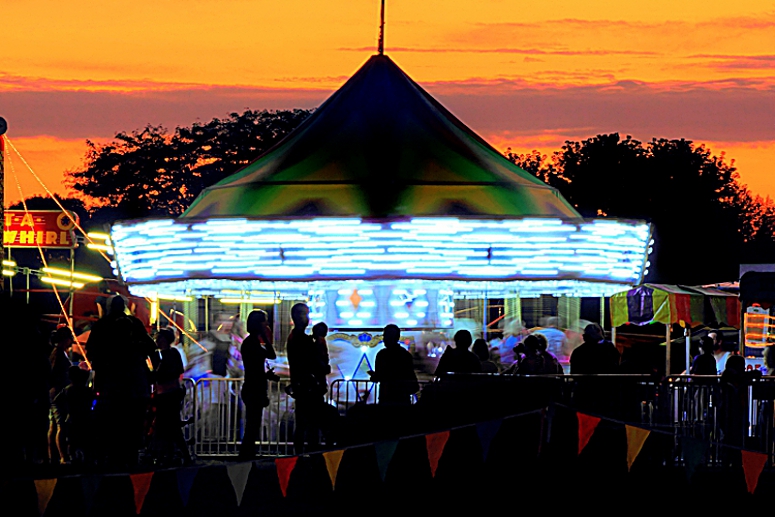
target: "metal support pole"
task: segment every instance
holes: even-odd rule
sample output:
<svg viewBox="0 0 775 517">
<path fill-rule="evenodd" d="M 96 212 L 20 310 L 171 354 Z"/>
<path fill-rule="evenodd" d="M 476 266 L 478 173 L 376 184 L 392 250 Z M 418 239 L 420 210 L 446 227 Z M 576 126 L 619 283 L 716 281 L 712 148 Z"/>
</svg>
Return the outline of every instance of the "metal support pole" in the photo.
<svg viewBox="0 0 775 517">
<path fill-rule="evenodd" d="M 666 368 L 666 375 L 672 375 L 671 364 L 671 355 L 672 351 L 671 334 L 670 324 L 666 324 L 666 364 L 665 362 Z"/>
<path fill-rule="evenodd" d="M 482 330 L 482 339 L 487 339 L 488 304 L 488 295 L 487 290 L 485 287 L 483 302 L 482 325 L 483 325 Z"/>
<path fill-rule="evenodd" d="M 9 293 L 12 298 L 13 296 L 13 277 L 9 277 Z M 8 260 L 12 262 L 12 255 L 11 248 L 8 248 Z M 13 270 L 17 272 L 18 269 Z"/>
<path fill-rule="evenodd" d="M 600 300 L 600 321 L 599 321 L 602 328 L 604 328 L 605 322 L 605 297 L 601 295 Z"/>
<path fill-rule="evenodd" d="M 691 330 L 688 326 L 684 328 L 685 344 L 685 373 L 689 375 L 690 367 L 690 350 L 691 334 Z"/>
<path fill-rule="evenodd" d="M 70 325 L 74 327 L 73 319 L 74 305 L 74 298 L 75 290 L 73 285 L 74 279 L 75 265 L 75 250 L 73 246 L 70 251 L 70 279 L 69 308 L 68 310 L 69 314 L 68 318 L 70 322 Z"/>
</svg>

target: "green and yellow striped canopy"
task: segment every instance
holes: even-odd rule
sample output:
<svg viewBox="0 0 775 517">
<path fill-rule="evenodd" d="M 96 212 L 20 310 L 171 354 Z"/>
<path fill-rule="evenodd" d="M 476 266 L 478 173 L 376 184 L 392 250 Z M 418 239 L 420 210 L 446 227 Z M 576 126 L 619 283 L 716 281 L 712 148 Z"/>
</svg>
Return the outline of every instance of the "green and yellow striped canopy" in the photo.
<svg viewBox="0 0 775 517">
<path fill-rule="evenodd" d="M 503 218 L 542 216 L 576 220 L 580 215 L 556 190 L 510 162 L 460 121 L 411 79 L 387 56 L 375 55 L 287 138 L 247 167 L 205 190 L 180 219 L 201 219 L 213 217 L 326 217 L 397 218 L 420 216 L 462 216 Z"/>
</svg>

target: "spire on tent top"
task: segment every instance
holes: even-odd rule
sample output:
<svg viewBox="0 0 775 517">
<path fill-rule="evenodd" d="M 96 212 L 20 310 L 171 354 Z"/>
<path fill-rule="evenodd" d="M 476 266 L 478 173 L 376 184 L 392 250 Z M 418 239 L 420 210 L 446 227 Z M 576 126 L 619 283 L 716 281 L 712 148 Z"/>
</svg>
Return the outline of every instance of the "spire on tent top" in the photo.
<svg viewBox="0 0 775 517">
<path fill-rule="evenodd" d="M 385 4 L 385 0 L 381 0 L 380 28 L 378 44 L 378 54 L 383 56 L 384 52 L 384 24 Z"/>
</svg>

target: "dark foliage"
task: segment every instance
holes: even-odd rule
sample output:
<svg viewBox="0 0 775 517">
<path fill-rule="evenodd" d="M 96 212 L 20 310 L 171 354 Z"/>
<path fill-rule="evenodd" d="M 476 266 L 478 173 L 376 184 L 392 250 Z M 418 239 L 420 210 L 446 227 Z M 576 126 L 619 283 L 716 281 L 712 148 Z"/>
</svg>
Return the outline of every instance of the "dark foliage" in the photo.
<svg viewBox="0 0 775 517">
<path fill-rule="evenodd" d="M 507 158 L 558 189 L 584 217 L 606 217 L 647 220 L 653 224 L 656 243 L 649 280 L 667 283 L 699 284 L 737 279 L 739 263 L 771 261 L 775 254 L 775 206 L 771 201 L 753 197 L 737 180 L 738 176 L 733 162 L 727 163 L 723 154 L 717 156 L 704 146 L 685 140 L 654 139 L 646 144 L 614 133 L 594 137 L 579 142 L 569 141 L 550 158 L 537 152 L 521 155 L 507 151 Z"/>
</svg>

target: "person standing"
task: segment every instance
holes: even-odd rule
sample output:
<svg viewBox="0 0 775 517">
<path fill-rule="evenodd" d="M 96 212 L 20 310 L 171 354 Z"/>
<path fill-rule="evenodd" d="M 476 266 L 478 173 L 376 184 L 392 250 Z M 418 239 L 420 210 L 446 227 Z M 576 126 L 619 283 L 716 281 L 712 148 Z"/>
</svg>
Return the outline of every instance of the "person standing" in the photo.
<svg viewBox="0 0 775 517">
<path fill-rule="evenodd" d="M 155 388 L 153 398 L 155 410 L 155 416 L 153 430 L 153 437 L 161 449 L 161 461 L 165 463 L 173 459 L 176 448 L 185 464 L 191 463 L 191 459 L 181 426 L 180 413 L 185 393 L 180 381 L 184 370 L 181 356 L 177 349 L 172 347 L 176 337 L 172 329 L 166 328 L 159 331 L 156 341 L 161 357 L 158 367 L 155 372 Z"/>
<path fill-rule="evenodd" d="M 267 373 L 265 365 L 267 359 L 276 359 L 276 354 L 272 342 L 272 332 L 268 322 L 268 316 L 265 311 L 258 309 L 251 311 L 247 319 L 247 327 L 248 335 L 242 342 L 241 353 L 245 374 L 241 394 L 245 409 L 245 428 L 239 454 L 241 459 L 250 459 L 255 456 L 256 448 L 256 440 L 260 439 L 263 408 L 269 406 Z"/>
<path fill-rule="evenodd" d="M 48 435 L 49 461 L 53 463 L 56 458 L 54 451 L 54 445 L 58 453 L 59 463 L 64 464 L 69 462 L 66 443 L 67 439 L 63 428 L 66 415 L 61 413 L 53 402 L 58 395 L 69 383 L 69 368 L 73 365 L 67 353 L 73 343 L 72 331 L 64 325 L 52 332 L 51 341 L 54 347 L 50 355 L 51 375 L 49 398 L 51 405 L 50 427 Z"/>
<path fill-rule="evenodd" d="M 454 335 L 455 347 L 453 348 L 448 346 L 445 350 L 440 359 L 434 375 L 438 376 L 445 373 L 482 373 L 482 366 L 480 360 L 474 353 L 469 350 L 472 344 L 473 340 L 471 333 L 467 330 L 460 330 Z"/>
<path fill-rule="evenodd" d="M 616 373 L 620 360 L 620 355 L 614 344 L 605 339 L 602 327 L 596 323 L 591 323 L 584 328 L 583 343 L 572 352 L 570 359 L 571 374 L 607 374 Z"/>
<path fill-rule="evenodd" d="M 312 337 L 305 332 L 309 324 L 309 307 L 303 303 L 296 303 L 291 310 L 291 316 L 294 326 L 288 338 L 286 347 L 291 380 L 291 393 L 295 400 L 295 418 L 294 445 L 296 453 L 300 454 L 309 448 L 313 448 L 318 445 L 321 428 L 321 420 L 324 410 L 324 396 L 327 391 L 326 378 L 326 373 L 330 366 L 321 359 L 321 355 Z"/>
<path fill-rule="evenodd" d="M 94 384 L 98 397 L 96 410 L 101 444 L 101 459 L 116 467 L 125 467 L 137 464 L 139 451 L 143 443 L 145 416 L 149 405 L 151 392 L 150 371 L 147 364 L 148 357 L 155 356 L 156 345 L 139 319 L 127 313 L 125 299 L 119 294 L 111 299 L 109 313 L 94 324 L 86 345 L 86 353 L 94 371 Z"/>
<path fill-rule="evenodd" d="M 420 389 L 414 369 L 414 362 L 411 353 L 400 345 L 400 329 L 397 325 L 389 324 L 383 329 L 383 340 L 384 348 L 377 353 L 375 360 L 375 370 L 368 372 L 372 380 L 379 383 L 379 405 L 403 406 L 411 404 L 411 396 Z"/>
</svg>

